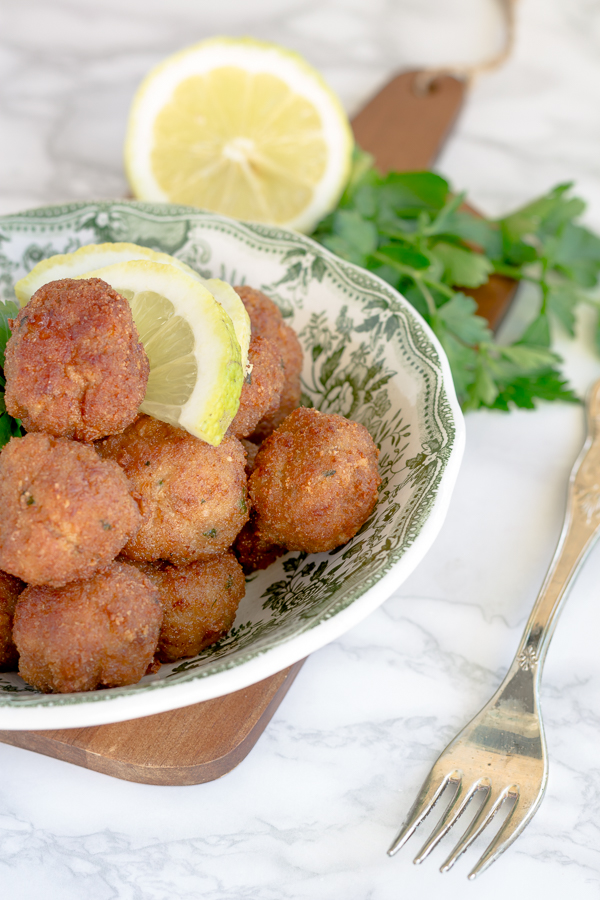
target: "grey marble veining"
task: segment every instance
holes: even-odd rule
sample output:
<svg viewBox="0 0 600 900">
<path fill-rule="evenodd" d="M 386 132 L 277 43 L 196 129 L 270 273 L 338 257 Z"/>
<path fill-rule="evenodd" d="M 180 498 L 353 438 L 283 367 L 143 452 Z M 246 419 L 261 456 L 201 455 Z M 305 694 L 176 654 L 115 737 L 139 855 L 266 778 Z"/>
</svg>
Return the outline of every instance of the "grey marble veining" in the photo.
<svg viewBox="0 0 600 900">
<path fill-rule="evenodd" d="M 600 602 L 600 548 L 593 553 L 564 610 L 546 665 L 543 704 L 551 762 L 549 792 L 536 818 L 515 845 L 478 883 L 466 883 L 467 859 L 445 877 L 436 872 L 449 842 L 418 870 L 409 862 L 418 842 L 390 861 L 384 853 L 433 759 L 448 740 L 482 704 L 502 678 L 559 534 L 568 473 L 584 436 L 581 408 L 550 406 L 535 412 L 469 414 L 467 451 L 448 518 L 432 551 L 402 588 L 362 624 L 311 657 L 260 742 L 239 768 L 215 783 L 185 788 L 160 788 L 126 783 L 0 744 L 0 873 L 4 895 L 22 900 L 114 900 L 245 900 L 391 900 L 412 895 L 439 900 L 530 898 L 591 900 L 600 896 Z M 149 68 L 169 53 L 212 34 L 250 34 L 297 49 L 322 70 L 352 114 L 394 71 L 411 66 L 474 62 L 492 54 L 499 44 L 499 6 L 492 0 L 241 0 L 0 0 L 0 213 L 70 199 L 123 196 L 128 191 L 120 159 L 128 107 L 137 84 Z M 487 212 L 499 213 L 560 181 L 573 180 L 589 203 L 588 221 L 600 229 L 600 1 L 520 0 L 516 52 L 503 69 L 478 79 L 438 167 Z M 580 390 L 600 373 L 584 313 L 577 344 L 558 336 L 571 378 Z M 505 328 L 506 335 L 531 316 L 531 301 L 525 292 Z"/>
</svg>

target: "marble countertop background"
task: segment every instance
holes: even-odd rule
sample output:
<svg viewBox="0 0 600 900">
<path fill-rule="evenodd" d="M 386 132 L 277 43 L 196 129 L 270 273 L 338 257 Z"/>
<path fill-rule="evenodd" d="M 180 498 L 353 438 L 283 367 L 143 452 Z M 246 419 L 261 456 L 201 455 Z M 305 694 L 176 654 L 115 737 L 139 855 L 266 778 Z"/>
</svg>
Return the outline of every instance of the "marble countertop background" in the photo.
<svg viewBox="0 0 600 900">
<path fill-rule="evenodd" d="M 247 760 L 220 781 L 192 787 L 166 788 L 127 783 L 0 744 L 0 876 L 5 897 L 52 900 L 192 900 L 387 900 L 416 895 L 441 900 L 545 897 L 587 900 L 600 896 L 600 552 L 594 552 L 570 596 L 548 657 L 542 699 L 551 763 L 548 795 L 532 824 L 497 864 L 473 885 L 465 880 L 475 849 L 445 877 L 438 872 L 448 841 L 419 870 L 410 863 L 418 841 L 391 860 L 384 853 L 436 755 L 496 688 L 515 650 L 524 621 L 554 549 L 562 519 L 568 474 L 584 437 L 582 409 L 556 405 L 529 412 L 468 414 L 466 455 L 447 521 L 429 556 L 399 591 L 359 626 L 309 658 L 277 714 Z M 213 34 L 249 34 L 293 47 L 321 69 L 352 115 L 395 71 L 411 67 L 474 62 L 492 54 L 501 42 L 501 12 L 494 0 L 219 0 L 0 0 L 0 214 L 65 200 L 123 196 L 126 191 L 121 155 L 127 112 L 135 88 L 148 69 L 170 52 Z M 485 212 L 498 214 L 561 181 L 573 180 L 588 203 L 587 222 L 600 230 L 600 0 L 520 0 L 515 52 L 504 68 L 480 78 L 437 166 Z M 556 335 L 570 378 L 581 392 L 600 372 L 593 349 L 589 319 L 582 315 L 577 342 Z M 532 297 L 524 292 L 505 325 L 508 334 L 533 315 Z"/>
</svg>

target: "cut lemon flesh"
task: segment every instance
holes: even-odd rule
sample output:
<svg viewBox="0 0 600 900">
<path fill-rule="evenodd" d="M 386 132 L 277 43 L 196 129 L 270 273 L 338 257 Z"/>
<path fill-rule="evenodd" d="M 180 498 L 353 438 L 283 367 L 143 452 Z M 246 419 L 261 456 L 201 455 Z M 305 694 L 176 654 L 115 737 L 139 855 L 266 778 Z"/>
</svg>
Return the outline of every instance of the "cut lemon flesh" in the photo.
<svg viewBox="0 0 600 900">
<path fill-rule="evenodd" d="M 171 265 L 147 260 L 134 260 L 100 268 L 77 277 L 100 277 L 128 300 L 140 339 L 149 358 L 150 370 L 146 394 L 140 410 L 161 420 L 180 427 L 210 444 L 218 446 L 238 409 L 244 375 L 239 344 L 231 320 L 223 308 L 198 280 Z"/>
<path fill-rule="evenodd" d="M 135 96 L 130 115 L 125 150 L 126 171 L 134 193 L 139 199 L 189 204 L 239 218 L 309 231 L 337 203 L 349 175 L 353 141 L 349 122 L 338 98 L 319 75 L 301 56 L 278 46 L 248 38 L 237 39 L 215 38 L 191 47 L 168 58 L 148 75 Z"/>
<path fill-rule="evenodd" d="M 160 263 L 173 265 L 189 275 L 199 277 L 190 267 L 170 255 L 152 250 L 149 248 L 130 243 L 121 242 L 86 245 L 71 253 L 54 255 L 37 263 L 30 272 L 15 284 L 15 294 L 20 305 L 24 306 L 39 287 L 49 282 L 65 278 L 75 278 L 95 269 L 127 261 L 145 259 Z"/>
<path fill-rule="evenodd" d="M 101 244 L 92 244 L 84 246 L 71 253 L 54 255 L 37 263 L 35 267 L 15 285 L 15 293 L 21 307 L 27 304 L 35 291 L 49 282 L 65 278 L 75 278 L 97 269 L 123 262 L 135 260 L 146 260 L 174 266 L 203 284 L 223 307 L 231 319 L 240 345 L 242 365 L 245 371 L 247 366 L 250 337 L 250 320 L 242 301 L 232 287 L 219 279 L 204 279 L 193 269 L 177 258 L 165 253 L 154 251 L 149 248 L 131 243 L 113 243 L 108 242 Z"/>
</svg>

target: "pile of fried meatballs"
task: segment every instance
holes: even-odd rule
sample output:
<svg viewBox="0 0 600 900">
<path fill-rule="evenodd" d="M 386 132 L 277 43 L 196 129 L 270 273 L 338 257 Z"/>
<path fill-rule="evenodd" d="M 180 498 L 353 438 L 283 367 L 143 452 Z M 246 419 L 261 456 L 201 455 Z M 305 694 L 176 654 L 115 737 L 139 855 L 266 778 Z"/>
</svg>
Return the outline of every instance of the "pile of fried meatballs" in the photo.
<svg viewBox="0 0 600 900">
<path fill-rule="evenodd" d="M 6 409 L 22 422 L 27 434 L 9 441 L 0 456 L 0 668 L 19 672 L 25 681 L 42 692 L 73 692 L 133 684 L 165 663 L 193 656 L 223 637 L 231 626 L 245 591 L 245 574 L 265 567 L 288 550 L 316 552 L 334 549 L 354 536 L 375 507 L 380 480 L 377 464 L 378 450 L 364 427 L 341 416 L 299 407 L 302 352 L 296 333 L 284 321 L 276 304 L 261 292 L 246 286 L 237 289 L 251 320 L 250 363 L 235 418 L 219 446 L 211 446 L 183 430 L 140 413 L 150 367 L 126 300 L 101 279 L 62 279 L 42 286 L 13 321 L 5 355 Z"/>
</svg>

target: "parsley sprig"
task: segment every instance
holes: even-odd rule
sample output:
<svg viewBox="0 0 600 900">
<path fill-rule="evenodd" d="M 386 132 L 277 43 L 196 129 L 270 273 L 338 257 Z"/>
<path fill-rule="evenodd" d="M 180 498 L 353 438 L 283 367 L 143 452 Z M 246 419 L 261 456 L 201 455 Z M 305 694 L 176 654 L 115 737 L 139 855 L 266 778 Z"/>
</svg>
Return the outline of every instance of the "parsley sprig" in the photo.
<svg viewBox="0 0 600 900">
<path fill-rule="evenodd" d="M 561 184 L 546 195 L 498 220 L 479 217 L 464 207 L 464 194 L 454 193 L 446 180 L 431 172 L 391 173 L 383 177 L 372 168 L 370 157 L 360 151 L 356 154 L 353 175 L 336 210 L 320 222 L 312 236 L 338 255 L 372 271 L 396 287 L 424 317 L 439 338 L 448 355 L 459 399 L 465 410 L 483 407 L 505 410 L 515 406 L 533 409 L 536 399 L 578 401 L 560 371 L 561 358 L 551 349 L 551 318 L 558 319 L 573 336 L 576 306 L 582 302 L 600 306 L 588 290 L 596 286 L 600 271 L 600 238 L 576 221 L 586 208 L 583 201 L 571 195 L 571 184 Z M 476 301 L 461 290 L 475 288 L 485 283 L 493 272 L 536 285 L 539 297 L 538 314 L 520 337 L 510 345 L 496 342 L 486 320 L 476 314 Z M 600 352 L 600 326 L 595 339 Z"/>
<path fill-rule="evenodd" d="M 20 421 L 14 418 L 7 413 L 4 400 L 5 379 L 3 370 L 6 344 L 11 334 L 8 319 L 17 317 L 18 307 L 14 301 L 4 301 L 0 306 L 0 449 L 8 442 L 12 436 L 22 436 L 23 430 Z"/>
</svg>

